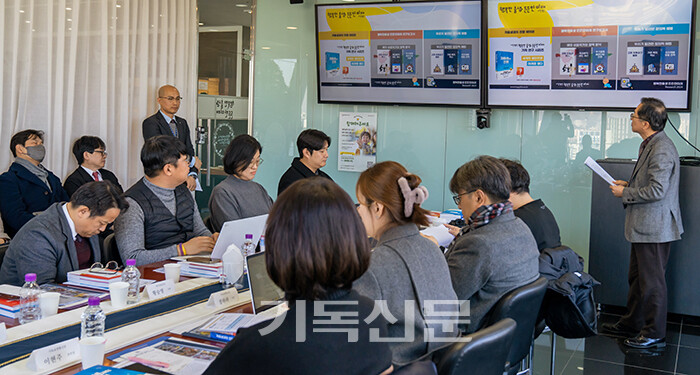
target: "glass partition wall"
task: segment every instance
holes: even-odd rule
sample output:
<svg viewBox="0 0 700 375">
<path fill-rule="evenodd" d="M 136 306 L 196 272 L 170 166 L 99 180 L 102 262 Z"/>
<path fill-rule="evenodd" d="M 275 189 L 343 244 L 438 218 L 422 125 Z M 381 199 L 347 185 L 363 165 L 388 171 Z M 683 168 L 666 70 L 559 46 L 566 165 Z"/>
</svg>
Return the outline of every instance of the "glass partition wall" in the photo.
<svg viewBox="0 0 700 375">
<path fill-rule="evenodd" d="M 251 133 L 250 108 L 249 96 L 252 90 L 252 33 L 254 0 L 200 0 L 198 4 L 199 18 L 198 99 L 196 134 L 196 151 L 202 161 L 200 179 L 203 191 L 196 193 L 196 199 L 200 210 L 204 217 L 208 216 L 208 201 L 213 187 L 226 177 L 222 161 L 226 147 L 236 135 Z"/>
</svg>

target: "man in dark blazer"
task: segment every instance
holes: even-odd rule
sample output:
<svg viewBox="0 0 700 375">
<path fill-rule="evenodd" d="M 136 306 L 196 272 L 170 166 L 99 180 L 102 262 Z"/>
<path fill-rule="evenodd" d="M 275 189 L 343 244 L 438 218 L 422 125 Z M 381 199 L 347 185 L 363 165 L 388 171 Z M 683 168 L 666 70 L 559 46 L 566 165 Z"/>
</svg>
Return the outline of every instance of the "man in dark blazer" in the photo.
<svg viewBox="0 0 700 375">
<path fill-rule="evenodd" d="M 644 349 L 665 346 L 667 303 L 667 291 L 665 273 L 672 242 L 680 239 L 683 232 L 679 202 L 679 182 L 680 166 L 678 153 L 673 143 L 663 130 L 667 119 L 666 109 L 662 101 L 654 98 L 643 98 L 630 117 L 632 130 L 643 138 L 638 157 L 629 182 L 618 180 L 610 187 L 614 196 L 621 198 L 626 211 L 625 224 L 625 237 L 631 244 L 631 254 L 628 280 L 630 286 L 627 303 L 628 312 L 616 323 L 602 325 L 606 331 L 629 337 L 624 342 L 627 346 Z"/>
<path fill-rule="evenodd" d="M 328 158 L 328 149 L 331 143 L 331 138 L 321 131 L 314 129 L 307 129 L 300 133 L 297 139 L 297 146 L 300 157 L 295 157 L 287 171 L 282 175 L 278 184 L 278 195 L 293 183 L 301 179 L 318 176 L 327 178 L 332 180 L 332 178 L 319 169 L 325 166 Z"/>
<path fill-rule="evenodd" d="M 7 234 L 12 238 L 21 227 L 35 216 L 48 208 L 52 203 L 70 200 L 68 196 L 61 185 L 60 179 L 42 165 L 46 152 L 43 142 L 43 131 L 29 129 L 17 133 L 11 137 L 10 148 L 15 160 L 11 165 L 8 171 L 0 175 L 0 210 Z"/>
<path fill-rule="evenodd" d="M 159 88 L 157 101 L 158 101 L 160 108 L 158 112 L 143 121 L 142 126 L 144 141 L 156 135 L 167 135 L 174 136 L 180 140 L 185 144 L 188 155 L 192 161 L 190 165 L 190 172 L 186 183 L 189 190 L 194 191 L 196 187 L 196 180 L 201 162 L 195 155 L 194 148 L 190 136 L 190 129 L 186 120 L 175 115 L 179 109 L 182 97 L 174 86 L 166 85 Z"/>
<path fill-rule="evenodd" d="M 116 176 L 108 170 L 104 169 L 107 155 L 105 144 L 99 137 L 93 136 L 82 136 L 73 143 L 72 151 L 79 165 L 77 169 L 70 175 L 66 179 L 63 186 L 70 198 L 80 186 L 89 182 L 106 180 L 114 184 L 118 191 L 122 192 L 123 190 Z"/>
<path fill-rule="evenodd" d="M 128 204 L 120 192 L 109 182 L 89 182 L 79 188 L 68 203 L 55 203 L 43 213 L 29 221 L 17 234 L 11 242 L 0 269 L 0 284 L 23 285 L 24 275 L 31 272 L 37 274 L 37 283 L 42 284 L 51 282 L 58 283 L 66 282 L 68 271 L 88 268 L 95 262 L 101 262 L 98 234 L 122 212 L 128 208 Z"/>
</svg>

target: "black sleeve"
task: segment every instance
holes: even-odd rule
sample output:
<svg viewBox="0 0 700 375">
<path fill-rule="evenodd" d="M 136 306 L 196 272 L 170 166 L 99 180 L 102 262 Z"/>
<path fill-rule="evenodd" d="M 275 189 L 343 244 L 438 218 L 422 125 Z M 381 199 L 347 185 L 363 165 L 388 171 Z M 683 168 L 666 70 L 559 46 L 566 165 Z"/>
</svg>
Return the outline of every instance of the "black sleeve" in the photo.
<svg viewBox="0 0 700 375">
<path fill-rule="evenodd" d="M 152 116 L 145 119 L 142 124 L 142 129 L 144 141 L 154 136 L 160 135 L 159 126 L 157 119 Z"/>
</svg>

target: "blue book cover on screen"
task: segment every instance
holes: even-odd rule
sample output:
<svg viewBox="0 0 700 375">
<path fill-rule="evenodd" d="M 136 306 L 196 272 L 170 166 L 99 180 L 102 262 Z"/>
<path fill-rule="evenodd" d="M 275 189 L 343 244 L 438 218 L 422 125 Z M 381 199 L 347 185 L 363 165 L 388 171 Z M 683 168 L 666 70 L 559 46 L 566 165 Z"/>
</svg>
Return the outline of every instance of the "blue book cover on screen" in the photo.
<svg viewBox="0 0 700 375">
<path fill-rule="evenodd" d="M 496 51 L 496 72 L 512 70 L 513 68 L 513 52 L 505 51 Z"/>
<path fill-rule="evenodd" d="M 459 49 L 459 74 L 463 74 L 466 75 L 471 74 L 472 70 L 472 49 Z"/>
<path fill-rule="evenodd" d="M 458 49 L 444 49 L 444 58 L 445 74 L 458 74 Z"/>
<path fill-rule="evenodd" d="M 403 53 L 401 49 L 393 49 L 391 50 L 390 51 L 390 58 L 391 74 L 401 74 L 402 72 L 402 63 Z"/>
<path fill-rule="evenodd" d="M 330 73 L 332 72 L 336 72 L 339 70 L 340 66 L 340 54 L 336 52 L 325 52 L 326 60 L 325 62 L 326 72 Z"/>
<path fill-rule="evenodd" d="M 607 74 L 608 60 L 608 56 L 607 47 L 593 47 L 592 49 L 591 58 L 592 74 L 596 74 L 603 75 Z"/>
<path fill-rule="evenodd" d="M 415 74 L 415 49 L 403 49 L 403 74 Z"/>
<path fill-rule="evenodd" d="M 644 75 L 660 75 L 660 64 L 661 58 L 660 54 L 661 50 L 661 47 L 644 47 L 643 61 L 644 63 Z"/>
<path fill-rule="evenodd" d="M 678 46 L 667 46 L 662 48 L 661 75 L 677 75 L 678 70 Z"/>
</svg>

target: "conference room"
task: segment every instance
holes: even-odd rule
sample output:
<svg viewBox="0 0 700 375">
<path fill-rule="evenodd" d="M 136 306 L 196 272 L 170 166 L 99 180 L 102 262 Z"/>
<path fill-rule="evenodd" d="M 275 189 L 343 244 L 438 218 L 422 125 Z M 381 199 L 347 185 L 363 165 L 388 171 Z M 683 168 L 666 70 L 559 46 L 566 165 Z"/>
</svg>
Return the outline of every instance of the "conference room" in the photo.
<svg viewBox="0 0 700 375">
<path fill-rule="evenodd" d="M 694 356 L 700 352 L 700 297 L 695 293 L 699 210 L 691 191 L 699 178 L 695 18 L 698 5 L 692 0 L 559 1 L 463 0 L 413 1 L 279 0 L 84 1 L 15 0 L 2 5 L 2 65 L 0 185 L 0 374 L 73 374 L 82 371 L 85 357 L 97 349 L 102 366 L 151 373 L 296 373 L 549 374 L 694 374 Z M 295 342 L 291 317 L 323 320 L 309 301 L 360 301 L 343 313 L 360 315 L 355 342 L 344 324 L 309 325 L 305 343 Z M 21 290 L 27 274 L 36 273 L 36 304 L 60 294 L 58 309 L 21 323 Z M 122 283 L 130 258 L 141 277 L 138 302 L 120 303 L 116 283 Z M 82 336 L 83 314 L 101 309 L 104 339 L 91 347 Z M 327 251 L 348 248 L 359 261 L 339 268 Z M 246 327 L 278 325 L 268 336 Z M 168 215 L 169 221 L 153 224 L 155 215 Z M 299 279 L 290 284 L 287 272 L 298 272 Z M 299 228 L 294 215 L 305 219 Z"/>
</svg>

